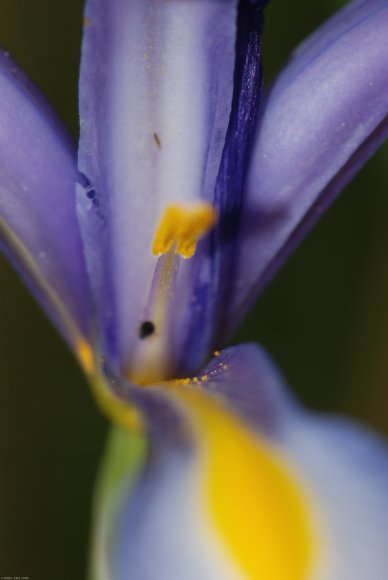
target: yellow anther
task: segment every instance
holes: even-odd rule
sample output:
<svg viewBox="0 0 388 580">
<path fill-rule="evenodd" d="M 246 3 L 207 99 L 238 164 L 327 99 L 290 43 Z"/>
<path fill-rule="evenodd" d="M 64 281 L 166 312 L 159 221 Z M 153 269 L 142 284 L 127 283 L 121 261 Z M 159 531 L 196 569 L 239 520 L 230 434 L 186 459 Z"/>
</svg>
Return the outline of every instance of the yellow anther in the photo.
<svg viewBox="0 0 388 580">
<path fill-rule="evenodd" d="M 197 242 L 214 227 L 216 220 L 216 213 L 214 209 L 210 204 L 203 202 L 199 202 L 191 205 L 169 205 L 163 214 L 156 232 L 152 247 L 152 251 L 155 256 L 168 253 L 174 247 L 175 253 L 187 259 L 192 257 L 195 252 Z"/>
</svg>

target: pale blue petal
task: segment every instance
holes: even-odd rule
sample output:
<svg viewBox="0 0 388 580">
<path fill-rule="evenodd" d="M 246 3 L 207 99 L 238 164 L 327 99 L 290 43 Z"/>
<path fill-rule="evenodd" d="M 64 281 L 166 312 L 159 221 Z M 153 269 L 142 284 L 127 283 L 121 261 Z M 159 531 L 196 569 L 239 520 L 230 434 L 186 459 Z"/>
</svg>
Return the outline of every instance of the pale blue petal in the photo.
<svg viewBox="0 0 388 580">
<path fill-rule="evenodd" d="M 388 567 L 388 445 L 370 432 L 344 419 L 310 415 L 304 412 L 293 417 L 289 423 L 283 444 L 294 464 L 302 474 L 305 482 L 313 492 L 317 501 L 322 530 L 324 546 L 321 569 L 316 578 L 327 580 L 364 580 L 368 578 L 384 578 Z"/>
</svg>

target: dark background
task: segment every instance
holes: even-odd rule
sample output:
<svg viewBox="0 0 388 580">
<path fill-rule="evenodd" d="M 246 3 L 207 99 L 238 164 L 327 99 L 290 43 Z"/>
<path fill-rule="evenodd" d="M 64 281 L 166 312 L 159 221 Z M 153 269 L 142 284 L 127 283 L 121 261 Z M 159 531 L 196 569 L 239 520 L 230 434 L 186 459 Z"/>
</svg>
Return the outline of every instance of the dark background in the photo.
<svg viewBox="0 0 388 580">
<path fill-rule="evenodd" d="M 34 580 L 80 580 L 84 578 L 92 488 L 108 425 L 96 409 L 82 375 L 68 350 L 6 262 L 0 257 L 0 350 L 1 372 L 0 409 L 0 575 L 25 575 Z M 380 431 L 388 433 L 388 360 L 386 350 L 388 342 L 388 219 L 388 146 L 384 147 L 344 193 L 261 298 L 259 304 L 235 340 L 258 340 L 268 348 L 303 401 L 311 408 L 345 413 L 360 419 Z M 82 11 L 82 0 L 0 0 L 0 43 L 10 50 L 49 99 L 73 132 L 77 133 L 77 82 Z M 308 0 L 273 0 L 267 11 L 265 43 L 265 65 L 267 80 L 273 76 L 294 46 L 343 2 L 334 0 L 319 3 Z"/>
</svg>

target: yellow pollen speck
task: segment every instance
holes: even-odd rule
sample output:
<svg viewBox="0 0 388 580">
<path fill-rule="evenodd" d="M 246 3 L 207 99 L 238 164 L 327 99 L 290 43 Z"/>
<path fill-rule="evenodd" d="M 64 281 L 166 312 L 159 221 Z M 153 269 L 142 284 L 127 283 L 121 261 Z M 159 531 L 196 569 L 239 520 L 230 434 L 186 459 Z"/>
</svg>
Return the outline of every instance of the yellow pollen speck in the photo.
<svg viewBox="0 0 388 580">
<path fill-rule="evenodd" d="M 220 355 L 220 351 L 216 351 L 218 350 L 214 351 L 213 355 L 216 357 L 218 357 Z"/>
<path fill-rule="evenodd" d="M 168 387 L 175 387 L 186 386 L 190 385 L 192 387 L 201 383 L 207 382 L 211 377 L 211 373 L 192 377 L 188 377 L 164 381 L 162 384 L 166 385 Z"/>
<path fill-rule="evenodd" d="M 89 25 L 91 24 L 91 20 L 87 17 L 84 17 L 83 20 L 83 24 L 84 26 Z"/>
<path fill-rule="evenodd" d="M 192 379 L 190 378 L 183 378 L 181 379 L 175 379 L 171 381 L 167 381 L 166 384 L 170 384 L 174 386 L 179 386 L 186 385 L 190 384 L 190 383 Z"/>
<path fill-rule="evenodd" d="M 214 209 L 210 204 L 204 202 L 201 202 L 189 205 L 181 205 L 177 204 L 168 206 L 163 214 L 156 232 L 152 247 L 152 251 L 155 256 L 168 253 L 174 247 L 175 253 L 187 259 L 192 257 L 195 252 L 197 242 L 214 227 L 216 220 L 216 213 Z"/>
</svg>

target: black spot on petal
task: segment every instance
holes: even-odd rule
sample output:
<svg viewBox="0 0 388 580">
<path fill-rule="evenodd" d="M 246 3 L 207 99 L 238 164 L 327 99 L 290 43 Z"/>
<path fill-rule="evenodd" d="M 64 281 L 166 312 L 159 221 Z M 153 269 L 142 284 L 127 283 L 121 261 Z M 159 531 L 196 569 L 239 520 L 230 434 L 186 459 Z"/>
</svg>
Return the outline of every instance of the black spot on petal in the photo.
<svg viewBox="0 0 388 580">
<path fill-rule="evenodd" d="M 153 322 L 151 321 L 144 321 L 140 326 L 139 331 L 139 335 L 140 339 L 144 339 L 149 337 L 153 335 L 155 331 L 155 326 Z"/>
</svg>

